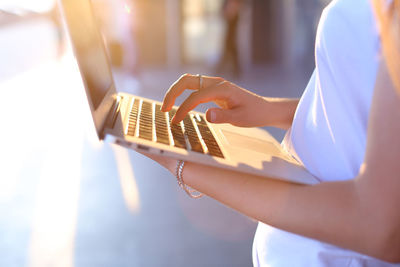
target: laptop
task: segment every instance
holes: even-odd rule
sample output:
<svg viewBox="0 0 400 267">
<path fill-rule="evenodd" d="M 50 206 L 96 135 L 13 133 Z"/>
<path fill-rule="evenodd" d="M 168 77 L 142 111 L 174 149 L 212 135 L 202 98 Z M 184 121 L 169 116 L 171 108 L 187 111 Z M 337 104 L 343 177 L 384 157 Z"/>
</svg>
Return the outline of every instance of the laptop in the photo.
<svg viewBox="0 0 400 267">
<path fill-rule="evenodd" d="M 176 111 L 176 107 L 165 113 L 160 111 L 161 103 L 157 101 L 126 93 L 117 92 L 102 36 L 98 28 L 90 0 L 61 0 L 60 4 L 86 91 L 87 97 L 96 131 L 99 139 L 111 142 L 134 150 L 163 155 L 182 160 L 199 163 L 256 175 L 304 184 L 315 184 L 319 181 L 313 176 L 298 162 L 281 147 L 280 143 L 265 130 L 258 128 L 241 128 L 226 124 L 212 124 L 207 122 L 203 113 L 191 111 L 180 124 L 171 124 L 170 121 Z"/>
</svg>

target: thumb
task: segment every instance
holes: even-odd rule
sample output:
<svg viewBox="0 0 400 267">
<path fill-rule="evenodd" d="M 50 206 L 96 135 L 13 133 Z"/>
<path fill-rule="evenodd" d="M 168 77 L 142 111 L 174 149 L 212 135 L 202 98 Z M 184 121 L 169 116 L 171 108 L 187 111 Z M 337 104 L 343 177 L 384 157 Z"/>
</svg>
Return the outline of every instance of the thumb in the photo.
<svg viewBox="0 0 400 267">
<path fill-rule="evenodd" d="M 206 115 L 207 121 L 211 123 L 232 123 L 233 115 L 233 110 L 231 109 L 230 109 L 211 108 L 207 110 Z"/>
</svg>

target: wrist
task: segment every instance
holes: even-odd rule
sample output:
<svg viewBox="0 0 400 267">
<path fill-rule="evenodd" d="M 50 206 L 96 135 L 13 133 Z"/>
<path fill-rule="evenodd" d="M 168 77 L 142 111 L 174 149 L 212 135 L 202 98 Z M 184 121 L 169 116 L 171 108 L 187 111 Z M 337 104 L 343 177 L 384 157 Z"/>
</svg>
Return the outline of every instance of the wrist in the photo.
<svg viewBox="0 0 400 267">
<path fill-rule="evenodd" d="M 270 126 L 280 128 L 286 130 L 292 125 L 293 120 L 295 112 L 299 103 L 299 99 L 276 98 L 272 98 L 264 97 L 265 102 L 266 100 L 265 111 L 263 114 L 269 114 L 266 116 L 265 126 Z"/>
<path fill-rule="evenodd" d="M 203 195 L 203 194 L 191 188 L 185 183 L 184 178 L 183 172 L 185 167 L 185 161 L 179 160 L 177 162 L 175 174 L 178 184 L 185 192 L 189 197 L 197 199 L 197 198 L 201 198 Z"/>
</svg>

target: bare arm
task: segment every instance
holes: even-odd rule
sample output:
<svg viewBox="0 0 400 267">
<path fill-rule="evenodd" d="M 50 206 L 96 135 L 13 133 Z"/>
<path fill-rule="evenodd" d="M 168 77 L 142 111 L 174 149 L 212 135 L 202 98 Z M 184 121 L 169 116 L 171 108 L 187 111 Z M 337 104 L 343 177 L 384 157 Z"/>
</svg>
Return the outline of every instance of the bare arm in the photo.
<svg viewBox="0 0 400 267">
<path fill-rule="evenodd" d="M 207 167 L 194 163 L 187 163 L 184 172 L 184 178 L 186 183 L 194 188 L 251 217 L 278 228 L 340 246 L 388 261 L 400 262 L 400 211 L 398 207 L 400 200 L 400 165 L 398 161 L 400 157 L 400 100 L 388 78 L 386 69 L 382 68 L 378 81 L 372 106 L 368 131 L 367 151 L 364 165 L 359 174 L 354 180 L 339 182 L 324 183 L 313 186 L 306 186 L 288 183 L 216 168 Z M 174 160 L 150 156 L 174 172 L 176 163 Z"/>
<path fill-rule="evenodd" d="M 268 104 L 264 105 L 264 110 L 258 114 L 264 117 L 264 124 L 261 126 L 271 126 L 287 130 L 291 127 L 293 120 L 295 112 L 299 103 L 299 99 L 281 98 L 274 98 L 262 97 Z M 273 114 L 274 116 L 267 121 L 266 120 L 266 114 Z"/>
</svg>

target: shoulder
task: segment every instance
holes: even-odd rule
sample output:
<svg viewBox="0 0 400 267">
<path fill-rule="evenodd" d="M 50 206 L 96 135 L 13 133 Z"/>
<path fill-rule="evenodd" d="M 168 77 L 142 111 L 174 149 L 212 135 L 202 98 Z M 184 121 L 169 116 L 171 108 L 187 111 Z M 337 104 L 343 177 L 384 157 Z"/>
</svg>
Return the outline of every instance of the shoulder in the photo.
<svg viewBox="0 0 400 267">
<path fill-rule="evenodd" d="M 334 59 L 336 60 L 341 58 L 346 59 L 356 57 L 361 57 L 370 56 L 379 50 L 379 36 L 374 17 L 371 4 L 369 0 L 334 0 L 323 10 L 318 28 L 316 42 L 316 51 L 317 57 L 326 57 L 330 55 L 340 57 Z"/>
<path fill-rule="evenodd" d="M 333 35 L 335 38 L 338 34 L 343 37 L 355 37 L 354 34 L 358 35 L 370 31 L 376 31 L 376 27 L 374 22 L 374 18 L 371 5 L 369 0 L 334 0 L 325 8 L 321 16 L 319 25 L 318 34 L 325 38 Z M 336 41 L 343 41 L 341 39 Z"/>
</svg>

